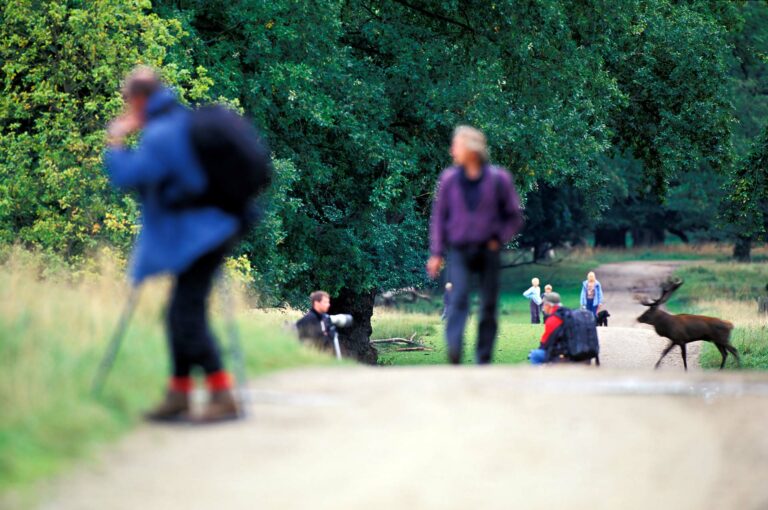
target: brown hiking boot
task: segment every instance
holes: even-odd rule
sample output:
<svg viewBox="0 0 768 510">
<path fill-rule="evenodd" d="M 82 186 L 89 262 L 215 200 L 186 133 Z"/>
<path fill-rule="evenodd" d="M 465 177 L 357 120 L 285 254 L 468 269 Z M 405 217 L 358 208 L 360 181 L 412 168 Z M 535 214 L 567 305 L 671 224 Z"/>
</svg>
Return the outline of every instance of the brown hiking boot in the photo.
<svg viewBox="0 0 768 510">
<path fill-rule="evenodd" d="M 165 399 L 153 409 L 145 414 L 145 419 L 158 422 L 175 422 L 189 419 L 190 403 L 190 394 L 186 392 L 177 391 L 169 389 L 166 394 Z"/>
<path fill-rule="evenodd" d="M 219 390 L 210 392 L 210 400 L 205 410 L 195 421 L 199 423 L 210 423 L 230 420 L 234 420 L 240 418 L 240 411 L 238 403 L 231 389 Z"/>
</svg>

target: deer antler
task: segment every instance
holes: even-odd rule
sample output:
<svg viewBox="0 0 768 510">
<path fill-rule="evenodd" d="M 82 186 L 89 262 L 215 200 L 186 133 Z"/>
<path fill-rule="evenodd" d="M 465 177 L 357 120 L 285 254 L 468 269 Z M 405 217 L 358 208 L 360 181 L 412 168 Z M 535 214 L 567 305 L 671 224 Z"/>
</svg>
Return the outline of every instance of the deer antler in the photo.
<svg viewBox="0 0 768 510">
<path fill-rule="evenodd" d="M 639 303 L 645 306 L 652 306 L 654 305 L 656 301 L 651 299 L 650 297 L 644 294 L 641 294 L 637 293 L 633 295 L 634 300 L 635 300 Z"/>
<path fill-rule="evenodd" d="M 674 292 L 684 283 L 682 279 L 678 277 L 669 277 L 666 281 L 661 284 L 661 288 L 662 292 L 661 296 L 657 299 L 655 304 L 659 305 L 667 302 Z"/>
</svg>

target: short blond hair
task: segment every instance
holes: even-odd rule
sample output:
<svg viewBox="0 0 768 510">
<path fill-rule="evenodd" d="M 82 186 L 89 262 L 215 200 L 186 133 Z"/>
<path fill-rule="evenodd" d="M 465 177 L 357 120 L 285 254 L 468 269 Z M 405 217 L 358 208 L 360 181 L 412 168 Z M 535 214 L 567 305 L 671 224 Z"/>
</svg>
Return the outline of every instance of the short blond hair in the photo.
<svg viewBox="0 0 768 510">
<path fill-rule="evenodd" d="M 538 286 L 540 285 L 540 281 L 539 278 L 535 277 L 533 279 L 532 277 L 531 284 L 534 286 Z"/>
<path fill-rule="evenodd" d="M 483 132 L 473 127 L 466 125 L 459 125 L 454 129 L 453 136 L 454 139 L 461 138 L 467 148 L 468 149 L 477 154 L 485 161 L 489 160 L 489 156 L 486 137 Z"/>
<path fill-rule="evenodd" d="M 549 290 L 550 292 L 553 288 L 551 284 L 546 284 L 545 287 L 545 291 L 549 292 Z"/>
</svg>

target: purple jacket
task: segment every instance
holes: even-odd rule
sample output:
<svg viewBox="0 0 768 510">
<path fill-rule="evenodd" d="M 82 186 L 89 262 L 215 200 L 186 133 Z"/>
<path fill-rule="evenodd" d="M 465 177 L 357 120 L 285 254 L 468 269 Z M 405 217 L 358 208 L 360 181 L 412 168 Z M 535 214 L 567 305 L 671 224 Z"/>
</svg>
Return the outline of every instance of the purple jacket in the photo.
<svg viewBox="0 0 768 510">
<path fill-rule="evenodd" d="M 509 242 L 522 227 L 523 219 L 519 198 L 510 173 L 501 167 L 488 166 L 480 186 L 480 201 L 475 211 L 468 210 L 460 183 L 460 167 L 450 167 L 441 174 L 432 210 L 430 230 L 430 254 L 442 256 L 448 247 L 469 244 L 483 244 L 495 238 L 503 245 Z"/>
</svg>

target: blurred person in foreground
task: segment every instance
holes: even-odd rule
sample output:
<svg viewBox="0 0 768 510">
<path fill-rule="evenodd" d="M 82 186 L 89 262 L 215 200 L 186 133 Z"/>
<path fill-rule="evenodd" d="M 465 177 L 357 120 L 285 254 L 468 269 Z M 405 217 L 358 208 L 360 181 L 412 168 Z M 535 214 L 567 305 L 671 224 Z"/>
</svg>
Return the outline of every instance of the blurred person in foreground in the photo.
<svg viewBox="0 0 768 510">
<path fill-rule="evenodd" d="M 440 177 L 432 211 L 430 230 L 430 257 L 427 263 L 427 272 L 433 279 L 438 276 L 447 254 L 452 287 L 447 316 L 446 336 L 449 361 L 454 364 L 461 364 L 464 331 L 469 311 L 470 278 L 474 275 L 479 275 L 481 304 L 476 360 L 479 365 L 491 363 L 497 330 L 497 308 L 499 292 L 500 250 L 521 228 L 523 221 L 519 198 L 511 175 L 503 168 L 492 166 L 489 162 L 486 138 L 482 132 L 469 126 L 458 126 L 454 132 L 450 152 L 454 164 L 444 171 Z"/>
<path fill-rule="evenodd" d="M 561 327 L 564 321 L 556 312 L 561 308 L 561 299 L 558 293 L 550 291 L 544 295 L 542 306 L 545 317 L 545 329 L 542 335 L 539 348 L 530 351 L 528 358 L 531 364 L 538 365 L 548 362 L 556 352 L 561 333 Z"/>
<path fill-rule="evenodd" d="M 227 177 L 226 162 L 219 156 L 201 152 L 194 134 L 200 131 L 200 110 L 192 111 L 181 104 L 173 91 L 163 84 L 155 70 L 139 66 L 127 76 L 123 86 L 125 111 L 108 125 L 105 165 L 113 185 L 121 189 L 137 191 L 141 204 L 142 227 L 132 256 L 131 275 L 134 284 L 138 285 L 147 277 L 168 272 L 175 277 L 167 313 L 167 322 L 172 363 L 172 376 L 164 399 L 145 418 L 155 421 L 190 420 L 190 394 L 195 384 L 190 374 L 195 367 L 203 370 L 210 395 L 209 403 L 201 416 L 194 417 L 195 421 L 209 422 L 233 419 L 239 417 L 239 406 L 232 389 L 232 377 L 224 368 L 220 351 L 207 321 L 207 302 L 217 270 L 248 222 L 244 204 L 216 204 L 212 195 L 216 178 L 212 178 L 205 164 L 215 157 L 221 178 Z M 141 133 L 137 146 L 131 149 L 125 145 L 126 137 L 134 133 Z M 208 136 L 221 136 L 221 126 L 209 125 Z M 233 124 L 225 114 L 225 132 Z"/>
<path fill-rule="evenodd" d="M 321 349 L 331 349 L 333 341 L 336 330 L 328 313 L 331 305 L 330 295 L 324 291 L 315 291 L 310 294 L 310 302 L 311 308 L 296 324 L 300 340 L 309 342 Z"/>
</svg>

